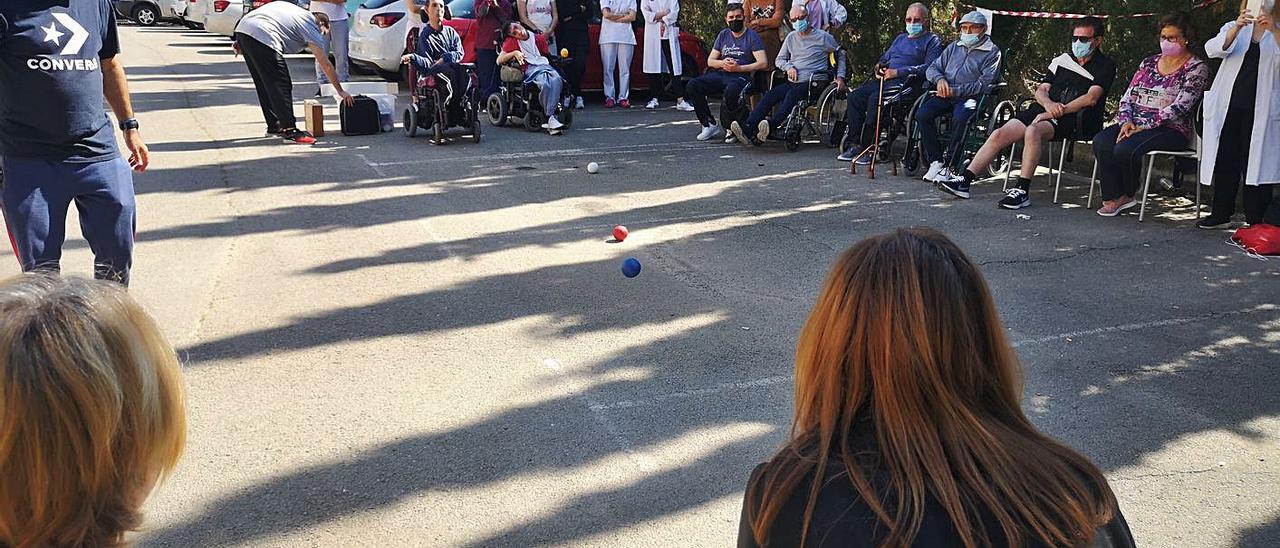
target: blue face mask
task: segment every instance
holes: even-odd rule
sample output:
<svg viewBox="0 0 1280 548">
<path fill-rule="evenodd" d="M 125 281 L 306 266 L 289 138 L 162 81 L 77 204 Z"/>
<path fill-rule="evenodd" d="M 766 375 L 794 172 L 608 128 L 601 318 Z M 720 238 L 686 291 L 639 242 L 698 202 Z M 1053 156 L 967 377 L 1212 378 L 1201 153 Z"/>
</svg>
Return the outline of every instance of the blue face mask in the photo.
<svg viewBox="0 0 1280 548">
<path fill-rule="evenodd" d="M 976 33 L 961 33 L 959 37 L 961 44 L 967 47 L 972 47 L 978 43 L 981 35 Z"/>
<path fill-rule="evenodd" d="M 923 23 L 908 23 L 906 26 L 906 31 L 909 36 L 914 36 L 918 35 L 922 33 L 924 29 Z"/>
<path fill-rule="evenodd" d="M 1083 59 L 1092 53 L 1092 45 L 1088 43 L 1073 42 L 1072 47 L 1072 54 L 1078 59 Z"/>
<path fill-rule="evenodd" d="M 793 23 L 794 29 L 795 31 L 803 33 L 809 29 L 809 23 L 807 19 L 803 19 Z"/>
</svg>

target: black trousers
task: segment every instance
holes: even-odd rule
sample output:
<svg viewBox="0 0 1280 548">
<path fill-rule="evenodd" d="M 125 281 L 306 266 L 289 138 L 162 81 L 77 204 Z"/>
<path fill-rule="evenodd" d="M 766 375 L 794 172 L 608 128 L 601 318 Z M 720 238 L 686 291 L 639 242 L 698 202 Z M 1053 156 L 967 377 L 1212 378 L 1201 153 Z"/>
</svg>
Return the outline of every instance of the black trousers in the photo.
<svg viewBox="0 0 1280 548">
<path fill-rule="evenodd" d="M 1094 138 L 1093 149 L 1098 165 L 1098 176 L 1101 187 L 1101 196 L 1103 200 L 1115 200 L 1123 196 L 1134 197 L 1140 188 L 1141 183 L 1140 178 L 1147 153 L 1153 150 L 1183 149 L 1187 146 L 1187 138 L 1176 130 L 1163 126 L 1157 127 L 1139 132 L 1118 143 L 1116 141 L 1122 125 L 1116 124 L 1098 133 Z"/>
<path fill-rule="evenodd" d="M 1246 176 L 1253 122 L 1253 114 L 1251 110 L 1231 108 L 1228 112 L 1221 135 L 1216 164 L 1213 175 L 1213 193 L 1212 216 L 1229 217 L 1235 212 L 1235 203 L 1238 191 Z M 1247 222 L 1251 224 L 1261 222 L 1267 213 L 1273 192 L 1272 185 L 1244 185 L 1243 206 Z M 1275 214 L 1280 217 L 1280 211 Z"/>
<path fill-rule="evenodd" d="M 741 121 L 745 116 L 745 111 L 739 103 L 743 89 L 748 85 L 749 80 L 746 74 L 738 73 L 728 73 L 718 70 L 709 70 L 704 74 L 689 81 L 686 88 L 686 94 L 702 126 L 708 127 L 717 123 L 709 107 L 707 95 L 714 92 L 722 92 L 721 113 L 721 121 L 726 126 L 733 121 Z"/>
<path fill-rule="evenodd" d="M 288 67 L 283 56 L 274 49 L 243 33 L 235 33 L 234 39 L 240 48 L 255 86 L 266 124 L 270 130 L 296 128 L 292 96 L 292 83 Z"/>
<path fill-rule="evenodd" d="M 664 92 L 670 79 L 681 75 L 673 75 L 673 66 L 671 51 L 671 44 L 666 40 L 660 40 L 663 61 L 662 72 L 647 75 L 650 98 L 661 98 L 668 94 Z"/>
<path fill-rule="evenodd" d="M 590 42 L 585 29 L 581 31 L 563 29 L 557 31 L 555 36 L 558 46 L 563 49 L 567 49 L 572 62 L 565 69 L 565 76 L 573 95 L 582 96 L 582 81 L 590 52 Z"/>
</svg>

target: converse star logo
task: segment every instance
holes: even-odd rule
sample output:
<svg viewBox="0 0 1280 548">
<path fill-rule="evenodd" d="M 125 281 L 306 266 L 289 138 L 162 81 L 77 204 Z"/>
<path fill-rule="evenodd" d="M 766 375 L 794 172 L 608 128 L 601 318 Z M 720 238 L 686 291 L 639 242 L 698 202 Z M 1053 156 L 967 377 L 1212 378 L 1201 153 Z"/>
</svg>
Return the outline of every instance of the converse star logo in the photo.
<svg viewBox="0 0 1280 548">
<path fill-rule="evenodd" d="M 54 42 L 56 46 L 61 46 L 60 40 L 64 33 L 60 32 L 55 24 L 51 23 L 48 27 L 41 27 L 45 34 L 44 42 Z"/>
<path fill-rule="evenodd" d="M 60 46 L 59 57 L 34 57 L 27 60 L 27 65 L 31 70 L 54 71 L 66 70 L 91 71 L 100 69 L 100 62 L 96 57 L 84 58 L 67 58 L 78 55 L 90 36 L 90 33 L 67 13 L 52 13 L 53 21 L 47 26 L 39 27 L 44 33 L 43 43 L 53 42 L 56 48 Z"/>
<path fill-rule="evenodd" d="M 71 33 L 71 37 L 62 50 L 60 55 L 77 55 L 89 37 L 88 31 L 66 13 L 52 13 L 53 18 Z M 45 41 L 49 41 L 51 36 L 50 29 L 46 28 L 46 37 Z M 55 33 L 59 36 L 63 33 Z M 57 45 L 57 39 L 53 40 Z M 51 23 L 50 28 L 54 27 Z"/>
</svg>

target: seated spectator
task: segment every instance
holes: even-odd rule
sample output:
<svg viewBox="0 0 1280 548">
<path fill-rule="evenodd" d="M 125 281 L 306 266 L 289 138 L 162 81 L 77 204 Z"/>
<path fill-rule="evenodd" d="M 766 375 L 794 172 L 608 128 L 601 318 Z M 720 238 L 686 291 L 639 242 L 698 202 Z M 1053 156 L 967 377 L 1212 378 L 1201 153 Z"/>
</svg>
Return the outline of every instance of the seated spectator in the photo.
<svg viewBox="0 0 1280 548">
<path fill-rule="evenodd" d="M 415 53 L 403 55 L 401 63 L 412 63 L 420 75 L 434 75 L 445 92 L 446 104 L 449 108 L 457 108 L 466 96 L 471 81 L 464 67 L 460 64 L 464 56 L 463 46 L 460 37 L 452 27 L 443 25 L 443 14 L 445 7 L 443 0 L 430 0 L 425 9 L 428 17 L 427 25 L 422 26 L 417 40 Z M 405 0 L 410 4 L 414 0 Z"/>
<path fill-rule="evenodd" d="M 837 259 L 798 338 L 795 369 L 795 413 L 789 439 L 773 458 L 755 468 L 747 485 L 737 546 L 922 546 L 1084 546 L 1133 547 L 1134 541 L 1105 476 L 1088 458 L 1038 430 L 1022 411 L 1022 372 L 986 283 L 976 265 L 948 238 L 929 229 L 902 229 L 858 242 Z"/>
<path fill-rule="evenodd" d="M 810 26 L 804 6 L 797 3 L 790 11 L 790 18 L 795 30 L 785 38 L 776 63 L 777 68 L 786 72 L 787 82 L 775 85 L 752 110 L 745 123 L 745 128 L 735 120 L 729 126 L 740 144 L 758 146 L 776 128 L 784 121 L 794 106 L 808 93 L 811 81 L 825 73 L 829 68 L 829 55 L 839 47 L 834 37 L 826 32 Z M 835 81 L 839 87 L 844 87 L 845 59 L 842 54 L 837 57 Z"/>
<path fill-rule="evenodd" d="M 986 33 L 987 23 L 986 17 L 978 11 L 971 11 L 960 20 L 960 38 L 946 47 L 938 58 L 926 69 L 926 79 L 936 87 L 936 95 L 925 100 L 918 109 L 916 116 L 918 122 L 924 161 L 930 166 L 923 178 L 934 183 L 945 168 L 950 176 L 950 166 L 944 166 L 943 158 L 953 162 L 962 145 L 959 133 L 976 110 L 979 98 L 989 92 L 999 77 L 1002 53 Z M 953 117 L 951 127 L 955 129 L 947 152 L 944 157 L 935 121 L 949 111 Z"/>
<path fill-rule="evenodd" d="M 721 121 L 725 123 L 732 121 L 730 117 L 737 118 L 732 114 L 742 109 L 739 100 L 754 71 L 765 69 L 768 65 L 763 40 L 755 31 L 745 27 L 745 14 L 742 4 L 730 4 L 726 10 L 725 20 L 728 28 L 722 30 L 715 40 L 707 62 L 708 70 L 702 75 L 691 80 L 686 87 L 686 92 L 702 128 L 696 140 L 705 141 L 722 134 L 723 128 L 711 113 L 707 97 L 710 92 L 722 93 Z"/>
<path fill-rule="evenodd" d="M 1161 54 L 1149 57 L 1141 62 L 1128 88 L 1120 100 L 1116 124 L 1095 135 L 1093 146 L 1103 203 L 1097 214 L 1110 217 L 1139 204 L 1134 198 L 1138 188 L 1143 158 L 1152 150 L 1182 150 L 1188 147 L 1192 137 L 1195 110 L 1210 82 L 1210 68 L 1204 60 L 1196 56 L 1188 47 L 1192 43 L 1190 18 L 1183 13 L 1164 16 L 1159 23 Z"/>
<path fill-rule="evenodd" d="M 173 470 L 184 446 L 186 429 L 183 387 L 178 359 L 153 320 L 116 284 L 42 274 L 25 274 L 0 283 L 0 479 L 0 547 L 121 546 L 125 534 L 141 525 L 140 507 L 156 485 Z"/>
<path fill-rule="evenodd" d="M 940 188 L 960 198 L 968 198 L 971 183 L 977 178 L 976 173 L 985 170 L 1000 152 L 1017 142 L 1023 141 L 1021 172 L 1016 186 L 1007 190 L 1006 195 L 997 204 L 1004 209 L 1018 209 L 1030 206 L 1029 190 L 1032 178 L 1039 163 L 1043 143 L 1052 140 L 1090 140 L 1102 128 L 1106 97 L 1115 79 L 1116 64 L 1100 50 L 1104 29 L 1103 21 L 1093 16 L 1073 22 L 1071 53 L 1058 56 L 1049 65 L 1049 72 L 1035 90 L 1035 102 L 994 132 L 962 173 L 937 177 Z"/>
<path fill-rule="evenodd" d="M 809 28 L 827 31 L 837 28 L 844 24 L 847 19 L 847 11 L 838 0 L 807 0 L 804 5 Z"/>
<path fill-rule="evenodd" d="M 872 161 L 870 153 L 864 150 L 874 144 L 873 137 L 880 98 L 880 77 L 884 78 L 884 94 L 890 94 L 899 91 L 910 76 L 918 76 L 923 80 L 927 67 L 940 56 L 943 47 L 941 37 L 928 30 L 929 8 L 921 3 L 915 3 L 908 7 L 905 18 L 906 32 L 899 34 L 876 63 L 876 77 L 869 79 L 849 93 L 846 119 L 849 135 L 846 149 L 836 158 L 840 161 L 852 161 L 856 158 L 858 165 L 867 165 Z"/>
<path fill-rule="evenodd" d="M 517 20 L 508 24 L 508 36 L 502 45 L 502 53 L 498 56 L 497 63 L 501 65 L 513 60 L 519 64 L 525 75 L 525 83 L 535 85 L 540 89 L 539 97 L 548 121 L 541 126 L 555 136 L 563 131 L 564 125 L 555 116 L 556 110 L 565 82 L 561 75 L 550 64 L 548 47 L 545 38 L 541 35 L 530 34 Z"/>
</svg>

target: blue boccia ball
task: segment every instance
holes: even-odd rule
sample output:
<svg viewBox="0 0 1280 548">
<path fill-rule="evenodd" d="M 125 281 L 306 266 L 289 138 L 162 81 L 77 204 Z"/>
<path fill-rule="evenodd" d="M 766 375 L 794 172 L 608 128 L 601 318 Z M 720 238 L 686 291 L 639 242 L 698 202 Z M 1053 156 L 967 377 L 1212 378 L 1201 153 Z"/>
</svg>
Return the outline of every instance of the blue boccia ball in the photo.
<svg viewBox="0 0 1280 548">
<path fill-rule="evenodd" d="M 639 275 L 642 268 L 641 263 L 635 258 L 628 258 L 623 262 L 621 270 L 623 274 L 628 278 L 633 278 Z"/>
</svg>

